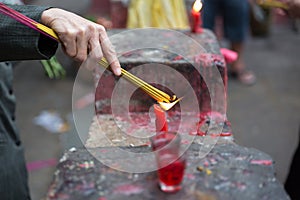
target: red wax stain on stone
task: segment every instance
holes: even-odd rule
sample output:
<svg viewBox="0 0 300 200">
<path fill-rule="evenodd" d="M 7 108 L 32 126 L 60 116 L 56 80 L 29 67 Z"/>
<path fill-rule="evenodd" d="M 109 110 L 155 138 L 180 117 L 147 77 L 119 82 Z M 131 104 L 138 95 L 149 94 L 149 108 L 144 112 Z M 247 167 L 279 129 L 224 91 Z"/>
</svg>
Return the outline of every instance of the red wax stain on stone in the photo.
<svg viewBox="0 0 300 200">
<path fill-rule="evenodd" d="M 103 153 L 107 153 L 109 151 L 106 149 L 100 149 L 100 152 Z"/>
<path fill-rule="evenodd" d="M 183 58 L 183 57 L 179 55 L 174 58 L 173 57 L 173 61 L 182 60 Z"/>
<path fill-rule="evenodd" d="M 222 66 L 225 66 L 224 62 L 224 58 L 223 56 L 218 54 L 203 53 L 198 55 L 197 54 L 194 58 L 194 61 L 199 64 L 201 63 L 203 66 L 204 67 L 210 67 L 214 65 L 215 63 L 222 64 Z"/>
<path fill-rule="evenodd" d="M 196 177 L 192 174 L 189 173 L 185 174 L 185 177 L 191 180 L 194 180 L 195 178 Z"/>
<path fill-rule="evenodd" d="M 241 190 L 245 190 L 246 188 L 246 184 L 245 183 L 237 182 L 236 181 L 235 185 L 237 188 Z"/>
<path fill-rule="evenodd" d="M 139 186 L 130 184 L 123 184 L 125 185 L 121 185 L 114 189 L 116 190 L 113 192 L 126 195 L 137 194 L 141 193 L 143 190 L 143 188 Z"/>
<path fill-rule="evenodd" d="M 183 140 L 182 139 L 181 144 L 189 144 L 192 143 L 188 140 Z"/>
<path fill-rule="evenodd" d="M 273 164 L 272 160 L 251 160 L 250 162 L 251 164 L 264 165 L 269 166 Z"/>
<path fill-rule="evenodd" d="M 221 137 L 225 137 L 232 136 L 232 133 L 230 132 L 225 132 L 220 134 Z"/>
<path fill-rule="evenodd" d="M 209 166 L 209 162 L 207 161 L 205 161 L 204 164 L 205 167 L 208 167 Z"/>
</svg>

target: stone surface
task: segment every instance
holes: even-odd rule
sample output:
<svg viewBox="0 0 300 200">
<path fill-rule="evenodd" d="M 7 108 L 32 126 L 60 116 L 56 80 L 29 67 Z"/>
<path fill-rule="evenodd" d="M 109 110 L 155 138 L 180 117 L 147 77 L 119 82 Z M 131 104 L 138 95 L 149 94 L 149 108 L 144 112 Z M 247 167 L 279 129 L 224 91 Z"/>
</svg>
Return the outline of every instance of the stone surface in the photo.
<svg viewBox="0 0 300 200">
<path fill-rule="evenodd" d="M 155 172 L 143 173 L 126 173 L 110 168 L 96 160 L 95 158 L 111 163 L 116 167 L 120 164 L 129 163 L 131 159 L 140 159 L 135 154 L 128 157 L 120 156 L 116 150 L 120 148 L 123 150 L 138 153 L 150 152 L 149 143 L 148 139 L 141 140 L 131 136 L 151 135 L 155 129 L 147 124 L 148 113 L 132 113 L 131 118 L 137 123 L 128 123 L 125 119 L 113 117 L 111 114 L 102 114 L 95 118 L 90 127 L 89 137 L 86 143 L 87 150 L 73 148 L 66 152 L 59 162 L 55 175 L 47 196 L 48 199 L 108 199 L 158 199 L 229 199 L 289 199 L 284 190 L 281 183 L 276 179 L 274 169 L 273 161 L 270 156 L 258 150 L 239 146 L 232 142 L 233 137 L 220 137 L 217 144 L 214 147 L 204 158 L 200 157 L 201 149 L 205 143 L 205 139 L 210 136 L 196 136 L 192 144 L 187 151 L 188 158 L 186 171 L 183 184 L 183 190 L 175 194 L 165 194 L 158 189 L 157 182 L 157 176 Z M 180 119 L 180 113 L 169 113 L 168 118 L 169 128 L 172 130 L 178 128 L 176 125 Z M 190 114 L 188 119 L 195 119 L 199 120 L 198 115 L 194 115 Z M 153 164 L 141 159 L 141 165 L 149 165 Z M 187 134 L 191 126 L 180 128 L 187 131 L 181 134 Z M 188 143 L 183 140 L 183 144 Z"/>
<path fill-rule="evenodd" d="M 187 158 L 188 162 L 184 178 L 182 191 L 172 194 L 163 193 L 159 189 L 157 183 L 157 176 L 155 172 L 135 174 L 117 171 L 102 164 L 92 156 L 87 150 L 79 149 L 73 149 L 65 153 L 58 166 L 54 179 L 47 196 L 48 199 L 78 199 L 95 200 L 104 199 L 108 200 L 131 199 L 177 199 L 184 199 L 191 200 L 208 199 L 215 200 L 220 199 L 224 200 L 241 199 L 253 200 L 262 199 L 279 199 L 277 200 L 289 199 L 282 186 L 274 176 L 273 162 L 269 156 L 255 149 L 247 148 L 229 142 L 227 143 L 219 143 L 215 147 L 207 156 L 201 159 L 199 155 L 201 144 L 197 143 L 193 143 L 189 148 L 187 152 Z M 121 157 L 116 157 L 115 148 L 107 147 L 90 149 L 95 153 L 102 156 L 100 158 L 125 163 L 131 158 Z M 149 147 L 134 147 L 124 148 L 124 150 L 134 150 L 135 153 L 151 151 Z M 142 163 L 145 164 L 154 164 L 152 163 Z"/>
<path fill-rule="evenodd" d="M 120 114 L 119 116 L 108 114 L 102 114 L 95 116 L 89 130 L 88 138 L 84 141 L 86 148 L 108 147 L 113 146 L 143 146 L 149 144 L 149 139 L 156 131 L 154 114 L 144 113 L 139 112 L 137 113 L 131 113 L 125 116 Z M 166 113 L 168 126 L 168 131 L 178 132 L 183 135 L 196 136 L 204 136 L 208 135 L 213 136 L 220 136 L 220 138 L 227 140 L 232 140 L 233 138 L 230 124 L 215 124 L 212 119 L 208 121 L 200 119 L 198 113 L 182 113 L 173 111 Z M 201 123 L 203 120 L 204 124 Z"/>
<path fill-rule="evenodd" d="M 273 162 L 269 156 L 259 151 L 252 149 L 248 149 L 231 143 L 227 144 L 218 144 L 203 160 L 196 156 L 199 151 L 199 142 L 192 145 L 188 152 L 188 165 L 184 183 L 184 189 L 173 195 L 166 195 L 158 190 L 156 182 L 157 179 L 155 173 L 139 174 L 140 175 L 122 173 L 108 168 L 99 163 L 91 157 L 88 153 L 80 151 L 67 153 L 59 165 L 55 179 L 49 192 L 49 198 L 80 199 L 84 198 L 97 199 L 122 199 L 128 197 L 132 199 L 152 199 L 156 198 L 163 199 L 172 199 L 176 197 L 178 199 L 197 199 L 205 197 L 213 199 L 288 199 L 281 185 L 274 176 Z M 92 151 L 101 153 L 106 152 L 101 156 L 114 155 L 113 150 L 111 147 L 101 148 L 95 147 Z M 147 146 L 144 147 L 128 148 L 138 152 L 147 150 Z M 202 100 L 204 88 L 200 85 L 202 90 L 200 90 L 200 98 L 201 106 L 205 105 Z M 126 158 L 118 158 L 127 162 Z M 209 110 L 209 107 L 204 106 L 203 108 Z M 225 75 L 223 80 L 227 80 Z M 71 157 L 74 153 L 75 157 Z M 212 62 L 212 65 L 217 63 Z M 204 100 L 208 99 L 205 96 Z"/>
</svg>

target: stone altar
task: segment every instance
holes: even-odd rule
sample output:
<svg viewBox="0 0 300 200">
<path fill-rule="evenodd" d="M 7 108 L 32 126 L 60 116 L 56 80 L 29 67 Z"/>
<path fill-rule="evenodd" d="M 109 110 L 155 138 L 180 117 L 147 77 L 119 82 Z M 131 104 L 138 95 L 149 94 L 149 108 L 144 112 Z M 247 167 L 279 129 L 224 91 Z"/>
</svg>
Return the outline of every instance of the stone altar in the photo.
<svg viewBox="0 0 300 200">
<path fill-rule="evenodd" d="M 111 110 L 110 100 L 116 81 L 109 72 L 100 78 L 96 95 L 96 102 L 95 106 L 97 115 L 91 125 L 88 138 L 85 142 L 87 149 L 71 149 L 64 154 L 59 163 L 52 183 L 47 195 L 47 199 L 79 199 L 102 200 L 129 199 L 193 199 L 197 200 L 202 199 L 212 200 L 217 199 L 227 200 L 238 199 L 290 199 L 275 176 L 273 160 L 268 155 L 255 149 L 247 148 L 235 144 L 231 132 L 230 123 L 226 120 L 221 134 L 217 135 L 218 141 L 212 150 L 203 158 L 199 156 L 200 149 L 206 137 L 216 137 L 213 132 L 206 130 L 207 126 L 215 119 L 211 113 L 226 111 L 226 103 L 217 106 L 216 110 L 212 110 L 210 94 L 204 80 L 186 60 L 179 56 L 170 52 L 154 54 L 155 58 L 146 56 L 151 54 L 151 48 L 146 54 L 141 51 L 135 51 L 123 54 L 120 58 L 120 62 L 128 70 L 144 63 L 155 62 L 171 66 L 182 73 L 190 83 L 195 91 L 201 113 L 192 115 L 178 111 L 181 108 L 177 108 L 168 115 L 170 127 L 176 131 L 178 116 L 189 115 L 190 119 L 197 119 L 199 123 L 195 123 L 193 127 L 184 127 L 182 134 L 188 134 L 196 136 L 194 140 L 187 150 L 187 166 L 182 190 L 173 194 L 162 193 L 157 186 L 157 177 L 155 172 L 139 173 L 126 173 L 108 167 L 97 160 L 90 154 L 98 155 L 103 159 L 127 163 L 129 158 L 119 157 L 114 147 L 119 147 L 124 150 L 139 152 L 150 152 L 149 142 L 147 138 L 143 140 L 132 137 L 116 127 Z M 197 35 L 191 34 L 187 31 L 183 33 L 198 41 L 207 51 L 199 56 L 192 55 L 196 58 L 202 59 L 203 71 L 209 73 L 211 67 L 217 67 L 222 77 L 223 88 L 214 88 L 213 93 L 218 93 L 225 89 L 225 95 L 220 97 L 226 99 L 227 80 L 226 67 L 224 60 L 219 51 L 219 47 L 215 37 L 210 31 L 205 30 L 203 34 Z M 134 94 L 134 101 L 130 103 L 130 112 L 136 116 L 133 125 L 123 120 L 120 126 L 125 126 L 126 133 L 139 131 L 153 133 L 154 129 L 148 126 L 147 120 L 149 107 L 154 102 L 140 91 Z M 134 40 L 138 41 L 146 38 L 141 35 L 133 35 Z M 189 46 L 189 44 L 177 44 L 173 45 Z M 116 48 L 123 43 L 115 43 Z M 119 33 L 112 30 L 111 34 Z M 201 114 L 206 116 L 201 119 Z M 109 142 L 103 138 L 109 138 Z M 150 164 L 145 161 L 144 165 Z M 214 82 L 214 77 L 210 80 Z M 166 36 L 172 37 L 172 34 Z M 199 127 L 200 123 L 203 127 Z"/>
</svg>

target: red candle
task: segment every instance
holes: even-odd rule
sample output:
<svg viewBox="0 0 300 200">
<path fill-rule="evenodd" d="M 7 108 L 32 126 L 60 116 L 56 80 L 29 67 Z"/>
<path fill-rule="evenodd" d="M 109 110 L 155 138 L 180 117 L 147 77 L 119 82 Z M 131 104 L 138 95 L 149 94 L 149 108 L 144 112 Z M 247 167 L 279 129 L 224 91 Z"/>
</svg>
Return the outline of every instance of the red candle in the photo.
<svg viewBox="0 0 300 200">
<path fill-rule="evenodd" d="M 202 3 L 201 0 L 196 0 L 191 11 L 191 31 L 194 33 L 202 33 L 202 30 L 201 26 L 202 24 L 201 15 L 200 11 L 202 7 Z"/>
<path fill-rule="evenodd" d="M 155 123 L 156 125 L 156 130 L 157 132 L 164 131 L 168 131 L 168 125 L 167 123 L 165 111 L 157 104 L 154 105 L 154 110 L 156 117 Z"/>
</svg>

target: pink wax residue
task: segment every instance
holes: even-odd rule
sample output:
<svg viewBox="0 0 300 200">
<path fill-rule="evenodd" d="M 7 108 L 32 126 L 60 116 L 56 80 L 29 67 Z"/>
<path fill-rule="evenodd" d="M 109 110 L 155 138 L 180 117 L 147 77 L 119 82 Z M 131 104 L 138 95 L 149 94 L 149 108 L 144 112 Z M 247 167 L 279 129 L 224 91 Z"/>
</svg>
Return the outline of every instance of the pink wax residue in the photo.
<svg viewBox="0 0 300 200">
<path fill-rule="evenodd" d="M 27 163 L 26 166 L 28 171 L 32 171 L 41 169 L 49 167 L 52 167 L 57 165 L 57 160 L 55 159 L 49 159 L 47 160 L 43 160 L 31 162 Z"/>
<path fill-rule="evenodd" d="M 174 58 L 173 57 L 173 61 L 176 61 L 184 59 L 183 58 L 183 57 L 179 55 L 177 56 Z"/>
<path fill-rule="evenodd" d="M 242 190 L 242 191 L 246 189 L 246 187 L 247 187 L 245 183 L 240 182 L 236 182 L 235 185 L 238 189 Z"/>
<path fill-rule="evenodd" d="M 184 175 L 188 178 L 188 179 L 193 180 L 197 177 L 194 176 L 194 174 L 188 173 Z"/>
<path fill-rule="evenodd" d="M 272 160 L 251 160 L 251 164 L 253 164 L 264 165 L 269 166 L 273 164 Z"/>
<path fill-rule="evenodd" d="M 224 63 L 224 59 L 222 55 L 216 54 L 206 53 L 202 53 L 198 55 L 197 54 L 194 58 L 194 61 L 199 64 L 201 63 L 203 66 L 204 67 L 212 67 L 214 63 Z"/>
<path fill-rule="evenodd" d="M 126 195 L 137 194 L 141 193 L 143 190 L 144 189 L 140 186 L 129 184 L 123 184 L 125 185 L 121 185 L 117 187 L 116 187 L 114 192 L 117 193 Z"/>
</svg>

